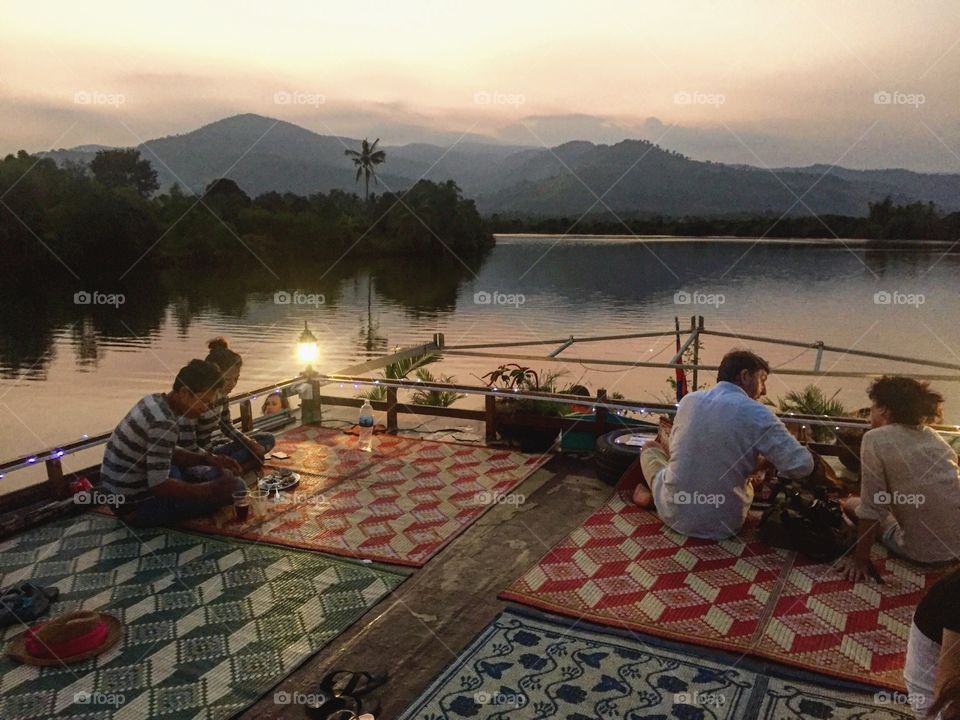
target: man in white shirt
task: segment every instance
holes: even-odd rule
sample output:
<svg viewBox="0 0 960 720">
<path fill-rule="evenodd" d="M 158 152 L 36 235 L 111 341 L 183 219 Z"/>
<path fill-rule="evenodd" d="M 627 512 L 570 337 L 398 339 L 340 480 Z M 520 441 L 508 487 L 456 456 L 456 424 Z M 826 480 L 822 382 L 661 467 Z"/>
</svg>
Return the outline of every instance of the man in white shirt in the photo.
<svg viewBox="0 0 960 720">
<path fill-rule="evenodd" d="M 684 535 L 712 539 L 721 539 L 736 534 L 743 525 L 753 499 L 753 486 L 749 478 L 756 468 L 761 455 L 786 478 L 799 478 L 810 474 L 815 466 L 813 456 L 790 433 L 771 408 L 757 401 L 766 393 L 765 382 L 771 369 L 765 360 L 750 351 L 736 349 L 726 354 L 720 364 L 716 387 L 687 394 L 679 403 L 668 443 L 651 441 L 643 449 L 638 460 L 627 472 L 634 473 L 640 468 L 646 481 L 639 482 L 633 496 L 635 503 L 646 508 L 654 507 L 667 525 Z"/>
</svg>

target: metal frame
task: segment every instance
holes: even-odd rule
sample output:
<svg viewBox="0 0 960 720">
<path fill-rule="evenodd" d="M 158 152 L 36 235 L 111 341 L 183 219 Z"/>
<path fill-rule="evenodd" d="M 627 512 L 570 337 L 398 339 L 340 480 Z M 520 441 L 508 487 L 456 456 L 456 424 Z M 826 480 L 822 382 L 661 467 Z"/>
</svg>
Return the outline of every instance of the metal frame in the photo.
<svg viewBox="0 0 960 720">
<path fill-rule="evenodd" d="M 327 405 L 358 406 L 363 403 L 359 399 L 319 395 L 319 387 L 331 384 L 348 384 L 386 387 L 388 401 L 372 403 L 375 409 L 387 411 L 389 428 L 395 429 L 397 414 L 407 413 L 479 420 L 487 422 L 489 438 L 491 424 L 495 423 L 496 398 L 534 399 L 567 404 L 584 404 L 586 399 L 581 396 L 526 391 L 516 392 L 489 387 L 404 380 L 392 381 L 363 377 L 367 373 L 402 359 L 426 353 L 455 357 L 476 357 L 545 362 L 577 363 L 623 367 L 628 369 L 651 368 L 693 370 L 693 388 L 697 387 L 700 370 L 716 371 L 718 366 L 699 364 L 699 339 L 708 336 L 729 338 L 817 350 L 812 370 L 780 368 L 776 372 L 783 375 L 872 379 L 888 373 L 924 379 L 953 382 L 960 381 L 960 364 L 827 345 L 822 341 L 808 342 L 707 330 L 702 316 L 693 316 L 684 341 L 669 363 L 560 356 L 575 344 L 644 338 L 677 337 L 677 331 L 635 333 L 514 342 L 472 344 L 446 346 L 443 334 L 437 333 L 430 342 L 347 367 L 336 373 L 325 375 L 312 372 L 231 397 L 228 402 L 240 405 L 239 425 L 246 431 L 252 428 L 252 400 L 263 394 L 309 382 L 314 386 L 314 401 Z M 61 461 L 64 456 L 105 444 L 111 435 L 105 432 L 0 463 L 0 481 L 5 473 L 44 463 L 47 468 L 49 485 L 54 496 L 66 496 L 66 486 Z M 824 353 L 834 353 L 957 371 L 953 374 L 876 371 L 821 371 Z M 449 391 L 485 397 L 484 411 L 411 405 L 399 402 L 397 391 L 414 389 Z M 597 412 L 601 428 L 605 426 L 605 413 L 610 412 L 636 411 L 641 413 L 674 414 L 677 406 L 655 402 L 609 399 L 604 390 L 599 390 L 597 397 L 588 401 Z M 870 425 L 863 419 L 789 414 L 780 415 L 787 422 L 867 429 Z M 540 355 L 481 351 L 545 345 L 556 345 L 548 354 Z M 540 418 L 536 424 L 570 428 L 584 421 L 559 418 Z M 960 426 L 932 426 L 943 434 L 960 434 Z M 683 363 L 683 356 L 692 347 L 693 363 Z"/>
</svg>

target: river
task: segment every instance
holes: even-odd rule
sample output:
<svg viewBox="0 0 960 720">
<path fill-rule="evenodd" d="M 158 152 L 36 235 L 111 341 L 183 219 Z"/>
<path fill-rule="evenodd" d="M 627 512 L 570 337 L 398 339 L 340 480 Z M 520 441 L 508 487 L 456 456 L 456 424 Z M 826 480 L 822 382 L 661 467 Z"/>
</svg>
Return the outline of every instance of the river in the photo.
<svg viewBox="0 0 960 720">
<path fill-rule="evenodd" d="M 509 342 L 672 329 L 675 316 L 704 315 L 707 330 L 793 339 L 960 363 L 960 329 L 956 313 L 960 257 L 939 247 L 922 250 L 871 250 L 844 245 L 745 241 L 527 236 L 503 236 L 483 261 L 383 260 L 379 262 L 281 270 L 252 258 L 244 276 L 226 277 L 216 270 L 184 271 L 150 285 L 132 287 L 121 299 L 106 295 L 61 299 L 54 288 L 43 288 L 34 296 L 5 298 L 4 318 L 0 322 L 0 457 L 6 458 L 109 429 L 142 394 L 168 389 L 176 370 L 192 357 L 204 356 L 207 339 L 222 334 L 245 359 L 238 391 L 264 385 L 299 372 L 294 346 L 305 319 L 320 342 L 319 370 L 332 371 L 398 347 L 425 342 L 441 331 L 448 345 L 484 342 Z M 667 370 L 624 370 L 587 363 L 566 364 L 567 380 L 641 399 L 663 399 L 669 392 Z M 669 361 L 675 340 L 668 338 L 574 345 L 560 357 Z M 779 366 L 812 368 L 816 352 L 707 336 L 703 358 L 710 363 L 732 346 L 751 346 Z M 467 383 L 499 364 L 491 360 L 447 358 L 434 369 Z M 836 370 L 916 370 L 914 366 L 827 354 L 822 368 Z M 866 404 L 864 379 L 825 379 L 820 384 L 853 409 Z M 957 382 L 934 383 L 947 396 L 946 420 L 960 422 L 960 389 Z M 767 386 L 773 400 L 808 382 L 803 378 L 773 375 Z M 513 351 L 544 354 L 550 350 L 534 346 Z"/>
</svg>

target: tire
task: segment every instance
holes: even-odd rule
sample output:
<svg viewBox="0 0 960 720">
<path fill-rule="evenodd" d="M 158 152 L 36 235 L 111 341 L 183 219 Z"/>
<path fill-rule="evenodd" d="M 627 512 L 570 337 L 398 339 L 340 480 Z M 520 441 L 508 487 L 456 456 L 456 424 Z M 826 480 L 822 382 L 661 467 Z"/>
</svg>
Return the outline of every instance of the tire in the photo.
<svg viewBox="0 0 960 720">
<path fill-rule="evenodd" d="M 594 458 L 597 475 L 600 480 L 611 486 L 616 485 L 625 471 L 636 459 L 639 455 L 641 447 L 637 445 L 626 445 L 621 441 L 628 437 L 638 435 L 651 438 L 655 437 L 657 433 L 657 427 L 652 425 L 649 429 L 642 427 L 635 427 L 612 431 L 597 438 Z"/>
</svg>

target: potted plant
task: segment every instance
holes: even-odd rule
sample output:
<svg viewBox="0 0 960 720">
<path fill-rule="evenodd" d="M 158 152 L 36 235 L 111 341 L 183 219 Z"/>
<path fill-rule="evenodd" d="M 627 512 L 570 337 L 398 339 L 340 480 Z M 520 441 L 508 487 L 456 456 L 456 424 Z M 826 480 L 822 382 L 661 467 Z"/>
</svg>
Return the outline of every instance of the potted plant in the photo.
<svg viewBox="0 0 960 720">
<path fill-rule="evenodd" d="M 524 392 L 568 393 L 569 387 L 559 387 L 558 380 L 563 376 L 562 372 L 539 373 L 533 369 L 510 362 L 499 367 L 481 377 L 485 384 L 503 391 L 504 395 L 496 398 L 496 425 L 499 436 L 506 441 L 519 444 L 522 452 L 542 452 L 552 447 L 559 433 L 559 429 L 534 426 L 524 421 L 523 416 L 549 417 L 561 417 L 572 410 L 568 404 L 532 398 L 517 398 L 509 397 L 510 392 Z"/>
</svg>

